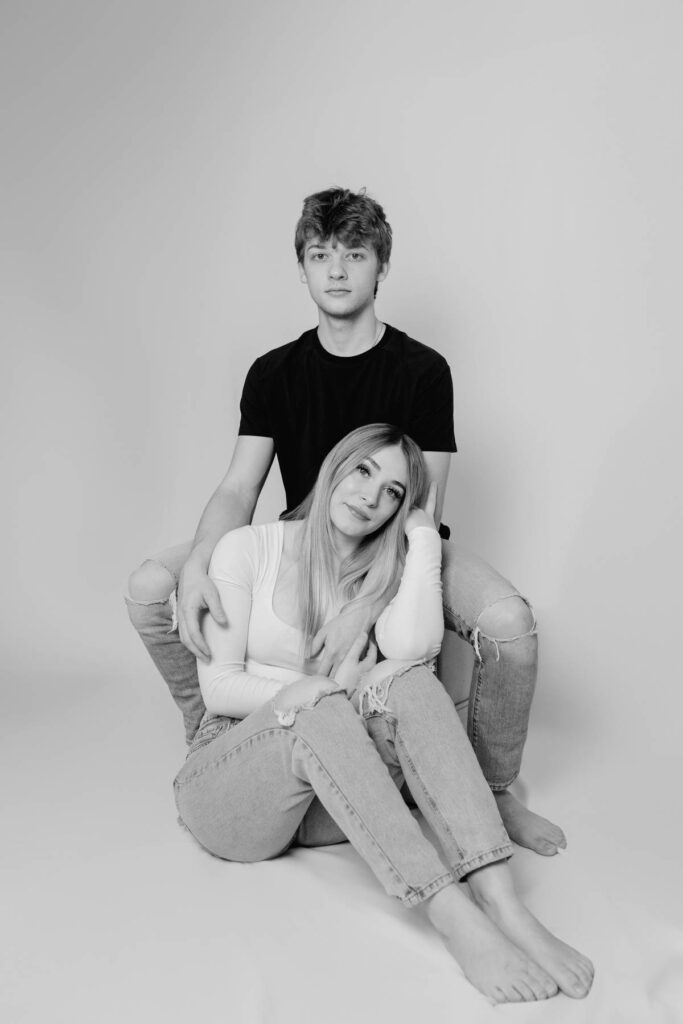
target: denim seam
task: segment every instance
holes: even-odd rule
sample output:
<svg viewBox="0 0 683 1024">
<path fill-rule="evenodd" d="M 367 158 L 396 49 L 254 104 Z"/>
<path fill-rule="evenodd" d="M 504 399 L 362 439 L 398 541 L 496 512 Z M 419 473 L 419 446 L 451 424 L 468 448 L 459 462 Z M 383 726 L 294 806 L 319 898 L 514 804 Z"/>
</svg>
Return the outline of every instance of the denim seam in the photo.
<svg viewBox="0 0 683 1024">
<path fill-rule="evenodd" d="M 395 720 L 395 742 L 403 754 L 403 758 L 399 758 L 399 762 L 401 767 L 404 772 L 404 778 L 408 781 L 403 765 L 404 760 L 411 770 L 411 779 L 417 779 L 426 801 L 441 821 L 443 829 L 449 836 L 458 852 L 462 855 L 462 851 L 447 821 L 443 815 L 440 809 L 428 792 L 414 763 L 408 754 L 399 729 Z"/>
<path fill-rule="evenodd" d="M 349 812 L 354 815 L 360 827 L 373 844 L 377 852 L 396 879 L 404 886 L 406 894 L 398 897 L 404 905 L 410 906 L 423 901 L 435 886 L 441 887 L 441 879 L 450 879 L 449 875 L 440 876 L 418 889 L 410 885 L 384 851 L 375 836 L 365 823 L 352 803 L 336 781 L 332 777 L 319 756 L 305 739 L 285 729 L 290 735 L 294 735 L 303 745 L 313 758 L 316 766 L 325 776 L 328 782 L 345 802 Z"/>
<path fill-rule="evenodd" d="M 355 817 L 360 826 L 373 844 L 378 853 L 394 876 L 405 888 L 406 894 L 398 897 L 404 905 L 410 906 L 423 901 L 434 886 L 443 887 L 439 884 L 443 878 L 446 884 L 453 878 L 450 874 L 441 876 L 417 890 L 410 885 L 387 856 L 373 834 L 362 819 L 355 808 L 324 766 L 320 758 L 307 742 L 289 727 L 276 726 L 264 729 L 230 750 L 216 760 L 189 774 L 182 780 L 175 778 L 175 785 L 178 789 L 194 780 L 212 768 L 216 768 L 236 754 L 243 748 L 268 735 L 282 734 L 292 741 L 292 747 L 295 741 L 300 741 L 313 757 L 316 764 L 326 777 L 328 782 L 345 802 L 349 810 Z"/>
<path fill-rule="evenodd" d="M 411 894 L 405 897 L 399 897 L 402 904 L 408 908 L 415 907 L 442 889 L 453 883 L 453 876 L 451 872 L 447 872 L 426 885 L 418 889 L 412 889 Z"/>
<path fill-rule="evenodd" d="M 243 749 L 254 744 L 256 742 L 261 742 L 263 737 L 277 733 L 282 733 L 290 735 L 294 735 L 291 730 L 285 727 L 275 726 L 269 726 L 249 736 L 249 738 L 236 745 L 215 760 L 202 766 L 189 773 L 188 772 L 182 780 L 175 779 L 179 786 L 187 784 L 208 771 L 218 767 L 225 762 L 229 760 L 236 754 Z M 190 752 L 190 757 L 195 752 Z"/>
<path fill-rule="evenodd" d="M 487 864 L 512 856 L 514 851 L 511 843 L 506 843 L 490 850 L 474 855 L 467 860 L 452 868 L 454 877 L 459 881 L 474 870 Z"/>
</svg>

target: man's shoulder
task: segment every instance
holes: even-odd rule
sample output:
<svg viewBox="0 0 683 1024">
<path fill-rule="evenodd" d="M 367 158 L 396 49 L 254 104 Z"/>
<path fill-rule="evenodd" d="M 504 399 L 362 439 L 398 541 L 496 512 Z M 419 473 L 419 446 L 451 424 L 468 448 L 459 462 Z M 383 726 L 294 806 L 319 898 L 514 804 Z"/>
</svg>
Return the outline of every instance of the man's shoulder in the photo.
<svg viewBox="0 0 683 1024">
<path fill-rule="evenodd" d="M 415 369 L 438 371 L 449 370 L 449 365 L 445 357 L 434 348 L 409 336 L 406 332 L 387 324 L 387 331 L 385 336 L 387 340 L 387 351 L 403 360 L 405 364 Z"/>
<path fill-rule="evenodd" d="M 262 374 L 278 373 L 290 363 L 298 361 L 306 356 L 313 348 L 315 336 L 315 328 L 306 331 L 296 339 L 267 351 L 258 357 L 253 365 Z"/>
</svg>

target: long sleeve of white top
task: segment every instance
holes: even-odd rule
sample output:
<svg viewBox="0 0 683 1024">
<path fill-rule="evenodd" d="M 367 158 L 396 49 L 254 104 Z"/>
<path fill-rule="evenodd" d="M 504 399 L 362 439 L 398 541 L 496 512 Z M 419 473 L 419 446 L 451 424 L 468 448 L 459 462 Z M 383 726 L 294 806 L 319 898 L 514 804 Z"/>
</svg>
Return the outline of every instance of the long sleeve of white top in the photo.
<svg viewBox="0 0 683 1024">
<path fill-rule="evenodd" d="M 255 527 L 244 527 L 229 533 L 219 541 L 211 561 L 210 574 L 218 590 L 228 622 L 227 627 L 218 625 L 208 613 L 204 622 L 204 634 L 211 653 L 210 664 L 198 660 L 198 674 L 201 691 L 208 712 L 242 719 L 270 700 L 286 685 L 303 675 L 303 671 L 277 666 L 263 666 L 263 674 L 249 671 L 247 645 L 252 607 L 252 589 L 262 570 Z M 429 660 L 438 654 L 444 629 L 441 601 L 441 542 L 436 530 L 419 526 L 410 532 L 407 558 L 398 592 L 379 618 L 375 630 L 378 646 L 386 659 L 409 661 Z"/>
<path fill-rule="evenodd" d="M 228 626 L 219 626 L 209 614 L 205 616 L 203 631 L 211 653 L 211 661 L 207 664 L 198 659 L 198 674 L 200 687 L 207 710 L 214 714 L 243 718 L 275 696 L 283 687 L 302 674 L 273 667 L 272 676 L 252 673 L 246 669 L 247 644 L 252 606 L 252 589 L 259 573 L 259 549 L 254 528 L 244 527 L 229 533 L 220 540 L 212 557 L 209 573 L 218 590 L 228 622 Z"/>
<path fill-rule="evenodd" d="M 380 616 L 374 629 L 378 646 L 385 658 L 406 661 L 432 660 L 439 653 L 444 631 L 441 574 L 441 538 L 436 530 L 428 527 L 416 527 L 409 533 L 407 558 L 398 592 Z"/>
</svg>

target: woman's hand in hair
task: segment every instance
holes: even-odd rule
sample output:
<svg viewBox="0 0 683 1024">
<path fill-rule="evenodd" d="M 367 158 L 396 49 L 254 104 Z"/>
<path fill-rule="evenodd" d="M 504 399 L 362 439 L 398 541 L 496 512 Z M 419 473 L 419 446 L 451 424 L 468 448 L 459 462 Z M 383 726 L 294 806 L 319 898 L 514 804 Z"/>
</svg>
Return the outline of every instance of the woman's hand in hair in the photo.
<svg viewBox="0 0 683 1024">
<path fill-rule="evenodd" d="M 376 664 L 378 651 L 374 641 L 368 641 L 368 632 L 362 632 L 357 637 L 334 674 L 333 680 L 351 696 L 358 687 L 364 675 Z"/>
<path fill-rule="evenodd" d="M 425 527 L 433 529 L 438 529 L 434 516 L 437 499 L 437 486 L 436 482 L 431 482 L 423 508 L 416 507 L 411 509 L 406 519 L 405 531 L 408 536 L 413 529 L 419 527 Z"/>
</svg>

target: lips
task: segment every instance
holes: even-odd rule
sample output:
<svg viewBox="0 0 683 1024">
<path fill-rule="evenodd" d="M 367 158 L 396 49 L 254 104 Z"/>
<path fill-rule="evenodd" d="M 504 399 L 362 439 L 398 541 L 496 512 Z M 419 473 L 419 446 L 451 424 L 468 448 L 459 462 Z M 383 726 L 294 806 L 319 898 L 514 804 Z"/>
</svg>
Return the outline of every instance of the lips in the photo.
<svg viewBox="0 0 683 1024">
<path fill-rule="evenodd" d="M 351 512 L 353 516 L 360 520 L 364 522 L 369 522 L 371 517 L 364 513 L 362 510 L 355 506 L 345 503 L 347 508 Z"/>
<path fill-rule="evenodd" d="M 350 293 L 350 289 L 326 289 L 326 294 L 335 296 L 342 295 Z"/>
</svg>

